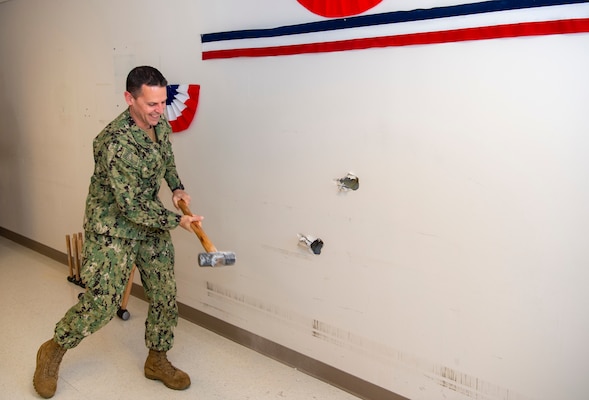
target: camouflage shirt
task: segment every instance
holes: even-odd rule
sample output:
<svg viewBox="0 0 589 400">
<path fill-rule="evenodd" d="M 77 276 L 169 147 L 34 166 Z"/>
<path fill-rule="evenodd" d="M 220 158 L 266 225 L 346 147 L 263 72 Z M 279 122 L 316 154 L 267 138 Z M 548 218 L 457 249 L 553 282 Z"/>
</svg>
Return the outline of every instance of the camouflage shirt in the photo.
<svg viewBox="0 0 589 400">
<path fill-rule="evenodd" d="M 142 239 L 151 233 L 178 227 L 181 216 L 165 208 L 158 195 L 163 178 L 171 189 L 183 188 L 179 179 L 169 138 L 171 128 L 168 122 L 163 116 L 155 127 L 157 143 L 152 142 L 144 131 L 136 125 L 127 109 L 100 132 L 93 142 L 93 148 L 95 167 L 91 180 L 86 205 L 84 224 L 84 230 L 105 235 L 136 239 Z"/>
</svg>

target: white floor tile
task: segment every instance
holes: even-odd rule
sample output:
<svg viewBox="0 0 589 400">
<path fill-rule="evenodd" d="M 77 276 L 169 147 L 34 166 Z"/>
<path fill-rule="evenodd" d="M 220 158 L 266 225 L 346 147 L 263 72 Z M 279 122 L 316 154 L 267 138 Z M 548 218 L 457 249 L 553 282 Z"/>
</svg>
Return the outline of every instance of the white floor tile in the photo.
<svg viewBox="0 0 589 400">
<path fill-rule="evenodd" d="M 167 354 L 173 364 L 189 373 L 193 384 L 185 391 L 173 391 L 156 381 L 150 381 L 143 376 L 143 366 L 147 353 L 143 338 L 147 303 L 131 296 L 128 307 L 132 317 L 126 322 L 116 317 L 103 329 L 83 341 L 77 348 L 67 352 L 61 365 L 57 392 L 54 398 L 64 400 L 97 399 L 140 399 L 263 400 L 271 399 L 290 400 L 358 400 L 356 397 L 246 348 L 187 321 L 180 319 L 176 332 L 175 347 Z M 42 343 L 52 337 L 54 325 L 75 302 L 82 289 L 66 280 L 68 267 L 0 236 L 0 323 L 2 335 L 0 342 L 0 399 L 39 399 L 32 384 L 37 349 Z"/>
</svg>

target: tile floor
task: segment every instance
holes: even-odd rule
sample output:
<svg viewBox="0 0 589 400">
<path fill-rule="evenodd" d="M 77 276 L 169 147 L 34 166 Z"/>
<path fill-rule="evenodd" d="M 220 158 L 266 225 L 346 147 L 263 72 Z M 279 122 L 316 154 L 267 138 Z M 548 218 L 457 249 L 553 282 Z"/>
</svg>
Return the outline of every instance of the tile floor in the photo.
<svg viewBox="0 0 589 400">
<path fill-rule="evenodd" d="M 131 296 L 128 306 L 132 316 L 127 322 L 116 317 L 103 329 L 83 341 L 79 347 L 66 353 L 61 365 L 57 391 L 54 399 L 68 400 L 93 399 L 135 399 L 264 400 L 270 399 L 291 400 L 357 400 L 358 398 L 226 339 L 181 318 L 176 331 L 175 347 L 169 352 L 169 359 L 177 366 L 191 375 L 192 385 L 187 391 L 175 391 L 168 389 L 160 382 L 147 380 L 143 375 L 143 365 L 147 352 L 143 342 L 144 324 L 148 304 Z M 70 306 L 74 304 L 81 289 L 66 280 L 67 267 L 51 259 L 0 236 L 0 399 L 18 400 L 39 398 L 32 385 L 36 354 L 39 345 L 51 337 L 55 324 Z"/>
</svg>

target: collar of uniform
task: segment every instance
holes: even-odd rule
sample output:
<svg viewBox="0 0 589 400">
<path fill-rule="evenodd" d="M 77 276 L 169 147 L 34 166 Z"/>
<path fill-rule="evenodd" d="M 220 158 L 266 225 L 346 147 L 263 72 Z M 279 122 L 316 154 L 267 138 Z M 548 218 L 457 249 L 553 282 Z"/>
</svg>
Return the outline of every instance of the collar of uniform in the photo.
<svg viewBox="0 0 589 400">
<path fill-rule="evenodd" d="M 150 147 L 156 144 L 150 140 L 146 132 L 137 125 L 131 116 L 129 110 L 127 110 L 127 117 L 130 129 L 136 142 L 145 147 Z M 160 129 L 160 121 L 154 126 L 154 128 L 156 137 L 159 144 L 160 138 L 158 132 Z"/>
</svg>

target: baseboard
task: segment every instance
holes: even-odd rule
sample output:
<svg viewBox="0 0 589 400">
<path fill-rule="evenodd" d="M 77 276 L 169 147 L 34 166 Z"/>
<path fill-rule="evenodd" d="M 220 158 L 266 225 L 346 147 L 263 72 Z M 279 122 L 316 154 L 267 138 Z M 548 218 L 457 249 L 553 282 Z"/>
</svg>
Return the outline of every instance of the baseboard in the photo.
<svg viewBox="0 0 589 400">
<path fill-rule="evenodd" d="M 264 338 L 186 305 L 178 302 L 180 317 L 248 348 L 318 379 L 365 400 L 408 400 L 408 399 L 364 380 Z M 0 226 L 0 235 L 50 258 L 67 265 L 67 255 L 59 251 L 4 228 Z M 134 283 L 132 289 L 131 294 L 139 299 L 146 300 L 142 286 Z"/>
<path fill-rule="evenodd" d="M 41 254 L 59 262 L 67 265 L 67 255 L 64 253 L 42 244 L 19 234 L 12 231 L 6 229 L 0 226 L 0 235 L 21 245 L 37 252 Z"/>
</svg>

